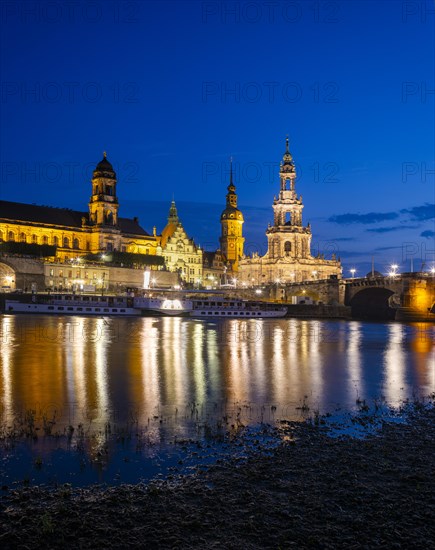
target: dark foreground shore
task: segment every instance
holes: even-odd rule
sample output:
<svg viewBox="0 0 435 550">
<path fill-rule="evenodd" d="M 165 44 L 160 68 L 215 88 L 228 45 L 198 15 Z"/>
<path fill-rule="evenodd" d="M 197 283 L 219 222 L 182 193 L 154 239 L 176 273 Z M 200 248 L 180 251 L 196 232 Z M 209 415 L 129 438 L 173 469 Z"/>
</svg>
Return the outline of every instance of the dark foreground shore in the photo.
<svg viewBox="0 0 435 550">
<path fill-rule="evenodd" d="M 0 508 L 0 547 L 5 548 L 238 548 L 347 548 L 430 548 L 435 544 L 435 452 L 435 410 L 418 407 L 410 411 L 408 424 L 385 424 L 380 432 L 363 440 L 330 438 L 324 430 L 311 425 L 292 423 L 284 424 L 281 431 L 284 443 L 269 456 L 259 456 L 245 463 L 230 461 L 214 466 L 207 471 L 180 480 L 104 489 L 73 489 L 64 486 L 54 490 L 31 488 L 3 492 Z"/>
</svg>

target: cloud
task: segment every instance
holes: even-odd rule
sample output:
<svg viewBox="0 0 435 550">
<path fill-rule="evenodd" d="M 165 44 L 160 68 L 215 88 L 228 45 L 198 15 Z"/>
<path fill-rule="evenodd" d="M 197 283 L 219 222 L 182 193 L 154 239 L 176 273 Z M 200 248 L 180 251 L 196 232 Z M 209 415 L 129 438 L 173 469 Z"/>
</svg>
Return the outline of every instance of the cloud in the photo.
<svg viewBox="0 0 435 550">
<path fill-rule="evenodd" d="M 330 222 L 346 225 L 353 224 L 372 224 L 381 222 L 389 220 L 397 219 L 400 215 L 396 212 L 387 212 L 383 213 L 379 212 L 373 212 L 365 214 L 355 214 L 349 213 L 338 215 L 331 216 L 328 220 Z"/>
<path fill-rule="evenodd" d="M 402 246 L 388 246 L 384 247 L 379 247 L 375 248 L 375 251 L 384 251 L 393 250 L 402 249 Z"/>
<path fill-rule="evenodd" d="M 426 203 L 421 206 L 416 206 L 409 209 L 402 209 L 400 212 L 403 214 L 411 214 L 411 219 L 419 221 L 424 221 L 428 220 L 435 219 L 435 204 Z"/>
<path fill-rule="evenodd" d="M 353 237 L 335 237 L 331 240 L 339 242 L 351 241 L 355 241 L 355 238 Z"/>
<path fill-rule="evenodd" d="M 329 222 L 345 225 L 354 224 L 361 224 L 365 225 L 374 224 L 386 221 L 395 220 L 402 216 L 408 217 L 408 219 L 419 222 L 435 219 L 435 204 L 425 203 L 425 204 L 408 208 L 401 209 L 400 211 L 382 212 L 371 212 L 363 214 L 357 213 L 349 213 L 334 215 L 328 218 Z M 408 226 L 373 229 L 368 230 L 378 233 L 384 233 L 401 229 L 415 229 L 415 227 Z"/>
<path fill-rule="evenodd" d="M 424 230 L 420 235 L 421 237 L 428 238 L 434 238 L 435 236 L 435 231 L 429 230 Z"/>
<path fill-rule="evenodd" d="M 379 233 L 379 234 L 397 231 L 399 230 L 403 230 L 416 229 L 417 227 L 418 226 L 402 225 L 399 225 L 395 226 L 386 227 L 374 228 L 370 228 L 365 231 L 377 233 Z"/>
</svg>

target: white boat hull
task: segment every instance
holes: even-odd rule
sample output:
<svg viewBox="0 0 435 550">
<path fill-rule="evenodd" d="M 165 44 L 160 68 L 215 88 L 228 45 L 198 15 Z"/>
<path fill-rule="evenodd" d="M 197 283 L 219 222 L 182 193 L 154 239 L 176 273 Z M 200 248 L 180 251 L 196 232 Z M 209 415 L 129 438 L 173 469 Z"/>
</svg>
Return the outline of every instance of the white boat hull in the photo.
<svg viewBox="0 0 435 550">
<path fill-rule="evenodd" d="M 5 301 L 5 313 L 49 314 L 70 315 L 110 316 L 141 316 L 141 311 L 135 308 L 122 306 L 100 305 L 96 306 L 72 304 L 74 305 L 41 303 L 24 303 L 16 301 Z"/>
<path fill-rule="evenodd" d="M 235 310 L 231 311 L 225 310 L 211 310 L 207 311 L 203 310 L 195 310 L 190 313 L 191 318 L 192 317 L 222 318 L 220 317 L 229 318 L 242 318 L 246 319 L 261 318 L 273 318 L 282 317 L 286 315 L 288 309 L 283 309 L 279 310 L 269 310 L 271 311 L 263 310 L 252 311 L 248 310 Z"/>
</svg>

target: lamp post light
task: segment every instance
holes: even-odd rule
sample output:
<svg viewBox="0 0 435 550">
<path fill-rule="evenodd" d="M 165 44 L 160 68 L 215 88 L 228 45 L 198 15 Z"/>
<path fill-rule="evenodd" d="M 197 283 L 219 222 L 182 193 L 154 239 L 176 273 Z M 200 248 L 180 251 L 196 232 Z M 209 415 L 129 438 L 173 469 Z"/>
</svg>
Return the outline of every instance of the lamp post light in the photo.
<svg viewBox="0 0 435 550">
<path fill-rule="evenodd" d="M 393 278 L 397 275 L 398 264 L 392 264 L 390 267 L 391 271 L 390 269 L 389 276 Z"/>
<path fill-rule="evenodd" d="M 354 279 L 356 271 L 356 269 L 355 268 L 351 268 L 350 271 L 352 280 L 353 279 Z"/>
</svg>

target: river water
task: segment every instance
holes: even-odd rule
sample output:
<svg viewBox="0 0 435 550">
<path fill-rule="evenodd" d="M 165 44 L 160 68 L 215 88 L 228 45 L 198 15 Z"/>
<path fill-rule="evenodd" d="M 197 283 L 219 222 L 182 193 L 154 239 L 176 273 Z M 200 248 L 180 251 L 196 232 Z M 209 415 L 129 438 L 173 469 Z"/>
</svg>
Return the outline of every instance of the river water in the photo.
<svg viewBox="0 0 435 550">
<path fill-rule="evenodd" d="M 17 425 L 38 428 L 39 441 L 26 451 L 30 461 L 47 445 L 45 434 L 65 434 L 70 429 L 70 443 L 80 434 L 92 439 L 94 452 L 107 436 L 107 432 L 122 434 L 122 426 L 135 426 L 136 432 L 146 433 L 147 443 L 156 446 L 178 439 L 198 437 L 198 425 L 211 428 L 238 423 L 245 425 L 301 418 L 301 410 L 328 412 L 337 407 L 354 408 L 357 400 L 384 399 L 388 404 L 397 405 L 405 399 L 429 394 L 435 390 L 434 338 L 435 326 L 431 324 L 373 323 L 354 321 L 282 319 L 208 321 L 174 317 L 108 318 L 2 315 L 0 319 L 0 417 L 4 432 Z"/>
</svg>

